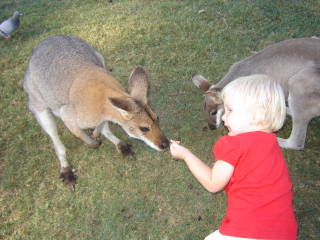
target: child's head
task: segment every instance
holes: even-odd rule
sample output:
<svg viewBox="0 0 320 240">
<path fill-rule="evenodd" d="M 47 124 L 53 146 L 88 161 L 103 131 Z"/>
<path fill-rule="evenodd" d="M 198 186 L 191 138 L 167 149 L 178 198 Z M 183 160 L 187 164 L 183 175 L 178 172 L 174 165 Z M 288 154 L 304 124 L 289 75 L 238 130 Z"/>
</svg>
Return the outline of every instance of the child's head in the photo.
<svg viewBox="0 0 320 240">
<path fill-rule="evenodd" d="M 231 82 L 226 86 L 224 88 L 222 92 L 222 96 L 225 107 L 225 113 L 223 117 L 225 124 L 228 128 L 232 128 L 231 124 L 241 124 L 241 121 L 250 125 L 241 126 L 242 129 L 255 124 L 256 130 L 264 130 L 273 132 L 279 130 L 282 126 L 284 122 L 286 114 L 285 98 L 281 86 L 276 82 L 272 80 L 266 75 L 250 75 L 252 76 L 241 77 Z M 245 129 L 239 131 L 245 132 Z"/>
</svg>

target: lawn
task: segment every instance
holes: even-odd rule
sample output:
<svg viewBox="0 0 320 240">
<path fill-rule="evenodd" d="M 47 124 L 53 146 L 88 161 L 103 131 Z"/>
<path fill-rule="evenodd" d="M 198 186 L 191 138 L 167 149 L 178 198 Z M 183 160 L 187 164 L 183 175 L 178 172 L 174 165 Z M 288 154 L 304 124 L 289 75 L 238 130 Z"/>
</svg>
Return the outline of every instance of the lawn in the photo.
<svg viewBox="0 0 320 240">
<path fill-rule="evenodd" d="M 106 138 L 98 149 L 91 149 L 70 133 L 62 123 L 58 120 L 59 134 L 67 149 L 67 159 L 77 171 L 78 179 L 75 192 L 71 192 L 59 179 L 59 167 L 50 140 L 39 127 L 26 105 L 27 97 L 22 88 L 22 81 L 31 51 L 39 42 L 49 36 L 60 34 L 77 36 L 87 41 L 103 55 L 114 76 L 126 87 L 129 74 L 134 67 L 143 65 L 150 77 L 149 102 L 160 118 L 160 126 L 168 138 L 179 139 L 208 164 L 212 163 L 211 148 L 215 141 L 227 131 L 222 128 L 215 131 L 203 130 L 205 123 L 202 112 L 203 96 L 190 80 L 193 73 L 200 73 L 209 78 L 212 83 L 217 82 L 227 71 L 231 64 L 273 43 L 286 39 L 319 35 L 320 17 L 320 2 L 316 0 L 255 0 L 197 0 L 86 0 L 0 0 L 0 22 L 17 10 L 22 11 L 21 26 L 13 35 L 11 40 L 0 39 L 0 239 L 87 240 L 91 239 L 122 240 L 200 240 L 217 228 L 224 214 L 226 204 L 224 193 L 212 194 L 205 191 L 193 177 L 182 162 L 171 159 L 169 151 L 157 152 L 139 141 L 131 139 L 117 126 L 112 126 L 113 132 L 132 144 L 136 155 L 136 160 L 123 158 Z M 299 224 L 299 239 L 320 239 L 319 169 L 320 161 L 320 118 L 313 120 L 309 126 L 305 151 L 283 150 L 294 184 L 294 205 Z M 292 129 L 289 117 L 285 126 L 278 134 L 286 138 Z"/>
</svg>

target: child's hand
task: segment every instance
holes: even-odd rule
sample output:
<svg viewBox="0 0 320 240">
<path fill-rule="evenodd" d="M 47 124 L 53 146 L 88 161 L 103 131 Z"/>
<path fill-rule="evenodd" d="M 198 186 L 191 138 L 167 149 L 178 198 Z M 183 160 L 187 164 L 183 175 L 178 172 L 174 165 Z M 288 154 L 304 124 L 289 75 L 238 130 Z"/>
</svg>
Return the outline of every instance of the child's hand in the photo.
<svg viewBox="0 0 320 240">
<path fill-rule="evenodd" d="M 182 146 L 181 146 L 179 141 L 171 140 L 170 139 L 171 144 L 170 145 L 170 152 L 173 158 L 184 160 L 186 157 L 190 152 L 188 149 Z"/>
</svg>

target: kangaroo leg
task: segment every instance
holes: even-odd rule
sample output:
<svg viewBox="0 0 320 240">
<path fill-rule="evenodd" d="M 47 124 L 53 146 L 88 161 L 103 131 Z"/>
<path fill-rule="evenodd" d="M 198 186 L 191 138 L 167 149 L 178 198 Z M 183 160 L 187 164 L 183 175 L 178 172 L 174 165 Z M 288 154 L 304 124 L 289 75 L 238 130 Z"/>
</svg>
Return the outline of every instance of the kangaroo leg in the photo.
<svg viewBox="0 0 320 240">
<path fill-rule="evenodd" d="M 103 125 L 101 129 L 101 133 L 109 140 L 114 144 L 116 145 L 118 151 L 122 153 L 125 156 L 129 156 L 133 157 L 134 156 L 134 152 L 132 150 L 132 146 L 122 141 L 118 138 L 110 131 L 109 127 L 109 123 L 107 121 L 101 124 L 103 124 Z"/>
<path fill-rule="evenodd" d="M 76 120 L 77 118 L 76 114 L 74 110 L 71 106 L 65 105 L 67 106 L 63 106 L 60 111 L 60 116 L 63 121 L 67 127 L 75 136 L 79 138 L 83 141 L 89 146 L 93 148 L 96 148 L 100 146 L 101 142 L 102 141 L 100 141 L 93 139 L 89 136 L 81 129 L 79 127 L 77 124 Z"/>
<path fill-rule="evenodd" d="M 320 107 L 319 103 L 320 99 L 319 93 L 320 87 L 319 75 L 318 74 L 313 67 L 307 67 L 292 77 L 289 81 L 289 92 L 288 103 L 290 111 L 289 111 L 292 118 L 292 130 L 290 135 L 288 139 L 278 139 L 280 146 L 284 148 L 288 148 L 297 150 L 301 150 L 304 148 L 307 131 L 308 124 L 312 118 L 318 116 L 320 113 Z"/>
<path fill-rule="evenodd" d="M 34 111 L 36 118 L 38 122 L 46 133 L 48 134 L 52 141 L 54 146 L 55 151 L 60 163 L 60 176 L 64 181 L 67 185 L 69 185 L 74 191 L 74 188 L 76 180 L 76 176 L 74 173 L 74 169 L 71 168 L 68 163 L 66 159 L 66 151 L 65 147 L 59 138 L 56 126 L 53 115 L 52 114 L 48 109 L 44 109 L 46 110 L 40 112 Z"/>
<path fill-rule="evenodd" d="M 97 126 L 94 130 L 92 134 L 92 137 L 95 139 L 97 139 L 100 135 L 105 123 L 106 122 L 103 122 Z"/>
<path fill-rule="evenodd" d="M 278 138 L 278 141 L 281 147 L 284 148 L 292 149 L 297 150 L 302 150 L 304 147 L 306 137 L 308 122 L 309 124 L 309 120 L 302 119 L 298 119 L 293 117 L 292 120 L 292 130 L 289 138 L 287 139 Z"/>
</svg>

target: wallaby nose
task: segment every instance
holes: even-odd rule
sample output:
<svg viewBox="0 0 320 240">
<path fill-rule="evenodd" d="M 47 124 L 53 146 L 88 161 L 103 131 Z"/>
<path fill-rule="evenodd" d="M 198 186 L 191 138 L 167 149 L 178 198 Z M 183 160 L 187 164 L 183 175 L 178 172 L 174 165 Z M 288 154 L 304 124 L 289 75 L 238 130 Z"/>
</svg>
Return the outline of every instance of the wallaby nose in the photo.
<svg viewBox="0 0 320 240">
<path fill-rule="evenodd" d="M 214 124 L 208 123 L 208 125 L 210 129 L 210 130 L 214 130 L 218 128 L 217 127 L 216 124 Z"/>
<path fill-rule="evenodd" d="M 162 150 L 168 148 L 170 143 L 169 142 L 169 141 L 166 137 L 162 142 L 160 146 L 160 147 Z"/>
</svg>

